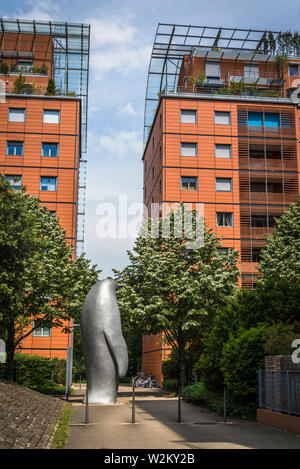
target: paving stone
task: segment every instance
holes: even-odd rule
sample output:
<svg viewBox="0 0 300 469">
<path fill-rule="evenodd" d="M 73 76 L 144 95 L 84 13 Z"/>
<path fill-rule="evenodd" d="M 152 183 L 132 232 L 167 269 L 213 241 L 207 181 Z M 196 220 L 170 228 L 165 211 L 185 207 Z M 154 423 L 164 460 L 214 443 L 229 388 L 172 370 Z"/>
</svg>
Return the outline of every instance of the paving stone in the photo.
<svg viewBox="0 0 300 469">
<path fill-rule="evenodd" d="M 5 449 L 42 448 L 46 449 L 53 426 L 58 422 L 62 410 L 65 404 L 63 400 L 49 396 L 44 395 L 19 385 L 0 380 L 0 448 Z"/>
</svg>

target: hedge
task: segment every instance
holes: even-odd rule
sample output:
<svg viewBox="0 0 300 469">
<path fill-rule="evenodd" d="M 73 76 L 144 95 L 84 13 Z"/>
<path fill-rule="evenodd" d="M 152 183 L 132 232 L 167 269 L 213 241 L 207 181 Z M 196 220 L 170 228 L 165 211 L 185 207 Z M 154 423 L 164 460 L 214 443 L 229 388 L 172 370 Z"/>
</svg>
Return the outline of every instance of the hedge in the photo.
<svg viewBox="0 0 300 469">
<path fill-rule="evenodd" d="M 15 355 L 16 371 L 16 383 L 45 394 L 61 394 L 65 392 L 65 388 L 63 385 L 65 384 L 66 360 L 57 358 L 49 359 L 48 358 L 36 355 L 31 355 L 18 353 Z M 0 371 L 0 377 L 5 378 L 5 364 L 2 364 Z"/>
<path fill-rule="evenodd" d="M 183 400 L 187 402 L 205 407 L 215 412 L 220 415 L 223 415 L 223 395 L 219 393 L 209 391 L 206 387 L 204 383 L 200 381 L 194 384 L 188 386 L 183 390 L 182 395 Z M 246 404 L 241 402 L 233 397 L 227 394 L 227 415 L 236 418 L 247 420 L 255 420 L 256 416 L 257 402 L 255 401 Z"/>
</svg>

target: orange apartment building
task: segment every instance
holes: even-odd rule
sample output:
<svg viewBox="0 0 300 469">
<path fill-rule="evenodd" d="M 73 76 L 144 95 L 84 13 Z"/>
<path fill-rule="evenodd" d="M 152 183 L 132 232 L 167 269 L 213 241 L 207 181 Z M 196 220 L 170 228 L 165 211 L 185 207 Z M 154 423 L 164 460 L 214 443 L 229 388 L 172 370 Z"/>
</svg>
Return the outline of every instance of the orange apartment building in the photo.
<svg viewBox="0 0 300 469">
<path fill-rule="evenodd" d="M 37 196 L 57 218 L 66 231 L 66 237 L 77 254 L 82 240 L 82 228 L 77 206 L 82 204 L 84 185 L 79 174 L 85 162 L 81 156 L 86 150 L 87 89 L 89 48 L 89 25 L 33 21 L 7 20 L 2 19 L 0 23 L 0 52 L 1 56 L 0 75 L 5 94 L 0 103 L 0 170 L 10 181 L 13 189 L 18 189 L 22 183 L 28 192 Z M 37 327 L 34 332 L 22 341 L 20 352 L 52 357 L 67 358 L 67 348 L 71 346 L 71 334 L 65 334 L 60 329 Z M 55 95 L 46 95 L 49 79 L 55 79 L 56 89 Z M 25 84 L 19 89 L 15 89 L 14 82 L 21 72 L 25 79 Z"/>
<path fill-rule="evenodd" d="M 170 204 L 184 202 L 204 204 L 204 220 L 223 240 L 223 249 L 235 249 L 240 253 L 239 266 L 241 273 L 241 287 L 254 289 L 260 250 L 265 245 L 265 235 L 271 232 L 275 218 L 281 215 L 298 198 L 299 190 L 300 86 L 300 46 L 284 43 L 280 32 L 268 33 L 261 31 L 159 24 L 154 43 L 149 69 L 146 98 L 145 117 L 144 182 L 144 202 L 150 214 L 152 203 L 162 203 L 162 214 Z M 162 379 L 161 361 L 167 358 L 169 351 L 158 336 L 144 336 L 143 341 L 143 373 L 153 373 L 161 384 Z M 280 68 L 275 65 L 278 56 L 287 55 Z"/>
</svg>

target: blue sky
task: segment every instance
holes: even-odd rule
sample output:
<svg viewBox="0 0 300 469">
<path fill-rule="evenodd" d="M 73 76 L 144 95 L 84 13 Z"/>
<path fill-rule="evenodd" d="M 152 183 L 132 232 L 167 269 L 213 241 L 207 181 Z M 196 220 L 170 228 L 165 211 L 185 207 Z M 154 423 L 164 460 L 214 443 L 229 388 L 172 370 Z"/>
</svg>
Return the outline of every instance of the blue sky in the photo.
<svg viewBox="0 0 300 469">
<path fill-rule="evenodd" d="M 184 24 L 280 30 L 300 30 L 300 0 L 254 0 L 250 2 L 242 0 L 187 0 L 183 1 L 171 0 L 160 0 L 144 1 L 130 0 L 126 2 L 119 0 L 11 0 L 2 6 L 2 17 L 91 23 L 91 52 L 90 59 L 87 184 L 85 238 L 85 249 L 87 256 L 103 270 L 101 278 L 111 274 L 111 268 L 123 269 L 128 259 L 126 250 L 132 248 L 133 240 L 128 238 L 117 239 L 100 239 L 97 235 L 97 225 L 100 221 L 99 204 L 106 202 L 117 203 L 119 196 L 127 196 L 129 204 L 142 201 L 142 148 L 144 101 L 149 58 L 156 29 L 158 22 Z"/>
</svg>

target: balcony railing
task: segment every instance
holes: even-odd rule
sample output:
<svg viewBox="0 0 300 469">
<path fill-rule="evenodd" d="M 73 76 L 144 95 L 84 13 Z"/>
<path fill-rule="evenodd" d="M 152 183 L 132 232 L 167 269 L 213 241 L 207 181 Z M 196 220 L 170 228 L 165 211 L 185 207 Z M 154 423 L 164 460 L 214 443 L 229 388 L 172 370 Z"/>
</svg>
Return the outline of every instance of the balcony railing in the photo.
<svg viewBox="0 0 300 469">
<path fill-rule="evenodd" d="M 36 95 L 53 96 L 57 96 L 76 97 L 77 96 L 75 92 L 73 91 L 68 91 L 57 89 L 56 88 L 55 94 L 49 93 L 47 93 L 47 88 L 45 87 L 41 87 L 37 85 L 31 83 L 26 85 L 20 89 L 17 89 L 13 86 L 6 86 L 5 89 L 5 94 L 10 95 L 8 94 L 29 95 Z"/>
<path fill-rule="evenodd" d="M 9 67 L 7 64 L 3 63 L 1 64 L 0 65 L 0 75 L 18 74 L 21 73 L 24 75 L 43 75 L 47 76 L 48 74 L 48 68 L 45 66 L 38 67 L 30 66 L 19 66 L 14 64 Z"/>
<path fill-rule="evenodd" d="M 194 84 L 196 85 L 179 86 L 175 89 L 172 87 L 167 87 L 157 95 L 160 97 L 162 95 L 170 96 L 193 95 L 196 97 L 203 96 L 215 98 L 220 98 L 229 96 L 232 97 L 236 96 L 237 98 L 242 99 L 248 100 L 250 98 L 259 101 L 263 98 L 267 98 L 281 102 L 290 102 L 290 99 L 282 96 L 282 92 L 280 90 L 272 89 L 262 89 L 254 87 L 250 87 L 240 91 L 236 89 L 229 86 L 225 86 L 216 88 L 212 87 L 205 87 L 204 84 Z"/>
<path fill-rule="evenodd" d="M 251 84 L 269 86 L 282 86 L 284 82 L 283 78 L 279 77 L 276 72 L 247 71 L 241 70 L 229 70 L 226 76 L 226 82 L 228 83 L 232 81 L 238 83 L 242 82 L 246 84 Z"/>
</svg>

